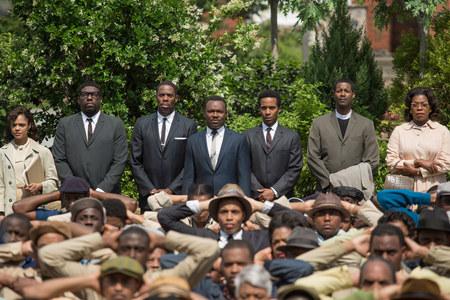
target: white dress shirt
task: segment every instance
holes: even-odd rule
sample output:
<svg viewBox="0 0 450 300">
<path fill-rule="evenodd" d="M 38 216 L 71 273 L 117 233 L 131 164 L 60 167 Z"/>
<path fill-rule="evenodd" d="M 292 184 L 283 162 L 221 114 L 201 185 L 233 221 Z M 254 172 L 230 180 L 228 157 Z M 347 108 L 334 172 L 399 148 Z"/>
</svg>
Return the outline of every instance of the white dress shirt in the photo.
<svg viewBox="0 0 450 300">
<path fill-rule="evenodd" d="M 173 123 L 174 115 L 175 115 L 175 111 L 172 112 L 172 113 L 165 117 L 167 118 L 166 123 L 165 139 L 165 143 L 167 143 L 167 138 L 170 131 L 171 124 Z M 158 112 L 157 111 L 158 126 L 158 130 L 160 139 L 161 141 L 161 133 L 162 129 L 163 121 L 164 116 L 163 116 Z"/>
<path fill-rule="evenodd" d="M 89 123 L 87 120 L 89 117 L 82 112 L 81 112 L 84 128 L 85 130 L 86 138 L 88 138 L 88 127 Z M 96 132 L 95 131 L 95 128 L 98 122 L 98 121 L 100 115 L 100 111 L 93 116 L 89 118 L 93 119 L 92 120 L 92 133 Z"/>
<path fill-rule="evenodd" d="M 218 242 L 219 248 L 223 248 L 227 245 L 228 241 L 229 234 L 225 233 L 224 231 L 220 230 L 219 236 L 219 240 Z M 243 232 L 242 228 L 241 230 L 233 234 L 233 240 L 242 240 Z"/>
<path fill-rule="evenodd" d="M 271 133 L 272 141 L 273 141 L 278 125 L 278 121 L 277 120 L 270 128 L 271 128 L 270 135 Z M 262 128 L 264 139 L 265 142 L 266 140 L 267 132 L 267 128 L 269 128 L 265 123 L 262 123 Z"/>
<path fill-rule="evenodd" d="M 221 128 L 217 129 L 217 133 L 215 138 L 216 146 L 216 155 L 218 159 L 220 152 L 224 136 L 225 128 L 223 125 Z M 206 133 L 206 140 L 209 157 L 211 158 L 212 154 L 211 152 L 212 138 L 213 137 L 212 133 L 212 129 L 211 129 L 208 127 L 207 126 Z"/>
</svg>

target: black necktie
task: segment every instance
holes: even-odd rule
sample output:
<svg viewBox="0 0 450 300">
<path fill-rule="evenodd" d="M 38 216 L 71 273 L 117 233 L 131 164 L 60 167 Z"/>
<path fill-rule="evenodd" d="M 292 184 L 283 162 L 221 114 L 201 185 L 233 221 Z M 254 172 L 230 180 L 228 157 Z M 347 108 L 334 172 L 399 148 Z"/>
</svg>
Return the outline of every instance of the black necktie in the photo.
<svg viewBox="0 0 450 300">
<path fill-rule="evenodd" d="M 160 141 L 161 139 L 161 147 L 164 147 L 165 145 L 166 126 L 167 117 L 163 117 L 163 122 L 162 127 Z"/>
<path fill-rule="evenodd" d="M 266 143 L 267 147 L 269 147 L 270 149 L 272 142 L 272 137 L 270 131 L 273 129 L 269 127 L 266 130 Z"/>
<path fill-rule="evenodd" d="M 87 118 L 88 124 L 87 138 L 88 142 L 91 140 L 93 133 L 93 129 L 92 125 L 93 119 L 91 118 Z"/>
<path fill-rule="evenodd" d="M 213 168 L 214 169 L 215 169 L 217 162 L 216 147 L 216 137 L 218 132 L 217 129 L 212 129 L 211 133 L 212 137 L 211 144 L 211 164 Z"/>
<path fill-rule="evenodd" d="M 230 242 L 228 241 L 234 240 L 233 234 L 229 234 L 231 235 L 228 235 L 227 241 Z"/>
</svg>

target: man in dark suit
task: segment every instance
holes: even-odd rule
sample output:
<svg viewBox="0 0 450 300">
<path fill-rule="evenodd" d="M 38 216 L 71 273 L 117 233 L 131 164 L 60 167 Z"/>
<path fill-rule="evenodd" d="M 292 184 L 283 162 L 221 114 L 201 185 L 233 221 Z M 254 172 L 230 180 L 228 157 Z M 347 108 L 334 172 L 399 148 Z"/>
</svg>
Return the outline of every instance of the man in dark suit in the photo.
<svg viewBox="0 0 450 300">
<path fill-rule="evenodd" d="M 238 185 L 234 184 L 227 184 L 218 192 L 218 197 L 205 201 L 191 200 L 183 204 L 176 205 L 160 210 L 158 214 L 158 220 L 165 231 L 174 230 L 182 233 L 215 239 L 219 242 L 219 247 L 223 248 L 231 240 L 243 240 L 248 241 L 254 248 L 256 252 L 269 246 L 269 236 L 266 230 L 245 231 L 241 226 L 247 221 L 252 213 L 252 205 L 245 197 Z M 209 216 L 220 225 L 220 229 L 219 234 L 209 229 L 192 227 L 182 222 L 181 220 L 192 215 L 201 213 L 206 210 L 209 212 Z M 274 202 L 268 214 L 272 215 L 287 209 Z"/>
<path fill-rule="evenodd" d="M 308 143 L 308 164 L 312 174 L 317 178 L 319 184 L 318 190 L 327 191 L 330 187 L 330 175 L 347 168 L 362 163 L 369 163 L 373 173 L 379 164 L 379 157 L 377 141 L 375 129 L 372 121 L 352 111 L 352 103 L 355 95 L 352 81 L 343 79 L 336 82 L 334 88 L 334 97 L 336 110 L 322 116 L 313 121 L 310 131 Z"/>
<path fill-rule="evenodd" d="M 256 199 L 263 201 L 267 200 L 271 201 L 284 195 L 290 196 L 299 176 L 300 171 L 302 167 L 302 155 L 299 135 L 294 131 L 279 125 L 278 120 L 278 115 L 280 111 L 281 100 L 279 95 L 276 91 L 265 90 L 259 96 L 259 108 L 263 121 L 262 125 L 256 127 L 249 130 L 244 133 L 250 146 L 251 164 L 251 178 L 252 196 Z"/>
<path fill-rule="evenodd" d="M 80 85 L 78 103 L 82 112 L 61 119 L 56 130 L 55 140 L 52 149 L 59 178 L 62 181 L 69 176 L 75 176 L 83 178 L 88 182 L 91 188 L 106 192 L 120 193 L 120 181 L 127 159 L 128 150 L 125 129 L 122 121 L 118 118 L 100 112 L 102 97 L 100 86 L 94 82 L 88 81 Z"/>
<path fill-rule="evenodd" d="M 190 137 L 187 144 L 184 170 L 183 189 L 185 195 L 193 183 L 202 183 L 211 185 L 215 195 L 226 183 L 238 183 L 246 195 L 250 195 L 250 160 L 248 144 L 244 136 L 234 132 L 224 127 L 225 120 L 227 116 L 227 111 L 224 98 L 219 96 L 210 96 L 204 104 L 204 115 L 206 120 L 207 126 L 206 130 L 195 134 Z"/>
<path fill-rule="evenodd" d="M 181 194 L 186 143 L 189 136 L 196 132 L 196 123 L 192 120 L 185 117 L 174 111 L 175 105 L 178 98 L 176 85 L 169 81 L 164 81 L 158 85 L 156 92 L 156 96 L 158 104 L 157 112 L 150 115 L 139 118 L 135 125 L 131 145 L 131 156 L 130 161 L 134 178 L 138 186 L 141 210 L 148 210 L 147 196 L 163 191 L 169 194 Z"/>
</svg>

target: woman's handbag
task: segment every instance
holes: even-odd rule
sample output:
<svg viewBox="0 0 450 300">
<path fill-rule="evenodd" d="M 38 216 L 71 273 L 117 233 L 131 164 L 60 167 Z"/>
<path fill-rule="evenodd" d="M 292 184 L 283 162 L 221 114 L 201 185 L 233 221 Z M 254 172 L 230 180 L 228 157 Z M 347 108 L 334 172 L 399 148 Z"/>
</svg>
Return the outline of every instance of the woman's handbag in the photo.
<svg viewBox="0 0 450 300">
<path fill-rule="evenodd" d="M 402 175 L 394 174 L 387 174 L 385 178 L 384 187 L 384 189 L 392 189 L 396 190 L 401 189 L 413 190 L 414 188 L 414 178 Z"/>
</svg>

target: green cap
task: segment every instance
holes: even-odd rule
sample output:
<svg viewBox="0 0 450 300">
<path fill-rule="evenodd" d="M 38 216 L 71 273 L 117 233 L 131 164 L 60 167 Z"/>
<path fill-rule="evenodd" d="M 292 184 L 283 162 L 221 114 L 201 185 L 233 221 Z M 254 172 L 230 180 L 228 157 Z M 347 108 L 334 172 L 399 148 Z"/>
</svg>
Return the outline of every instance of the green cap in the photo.
<svg viewBox="0 0 450 300">
<path fill-rule="evenodd" d="M 136 260 L 126 256 L 121 256 L 105 261 L 101 266 L 101 278 L 108 275 L 115 274 L 119 273 L 136 279 L 142 282 L 143 278 L 144 270 L 140 263 Z"/>
</svg>

